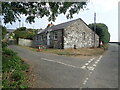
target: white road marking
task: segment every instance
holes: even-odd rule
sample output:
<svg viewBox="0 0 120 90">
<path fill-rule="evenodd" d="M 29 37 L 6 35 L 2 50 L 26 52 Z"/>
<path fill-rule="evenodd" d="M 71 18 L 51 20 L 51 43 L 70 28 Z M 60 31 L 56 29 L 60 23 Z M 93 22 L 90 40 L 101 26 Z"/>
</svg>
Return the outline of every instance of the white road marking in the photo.
<svg viewBox="0 0 120 90">
<path fill-rule="evenodd" d="M 102 56 L 101 54 L 100 58 L 104 57 Z"/>
<path fill-rule="evenodd" d="M 92 72 L 89 73 L 92 74 Z"/>
<path fill-rule="evenodd" d="M 87 84 L 88 78 L 86 78 L 83 83 L 85 86 L 86 82 Z"/>
<path fill-rule="evenodd" d="M 95 58 L 93 58 L 89 60 L 88 63 L 92 62 Z"/>
<path fill-rule="evenodd" d="M 97 62 L 96 60 L 95 64 L 99 63 Z"/>
<path fill-rule="evenodd" d="M 97 62 L 101 61 L 99 60 L 98 58 Z"/>
<path fill-rule="evenodd" d="M 95 68 L 91 68 L 93 69 L 89 69 L 92 71 L 94 71 Z"/>
<path fill-rule="evenodd" d="M 97 61 L 99 62 L 103 56 L 101 55 L 98 59 Z"/>
<path fill-rule="evenodd" d="M 85 66 L 80 67 L 83 69 L 84 69 L 87 67 Z"/>
<path fill-rule="evenodd" d="M 85 64 L 86 66 L 90 64 L 88 63 Z"/>
<path fill-rule="evenodd" d="M 93 64 L 93 67 L 96 67 L 96 64 Z"/>
<path fill-rule="evenodd" d="M 89 60 L 88 63 L 92 62 L 95 58 L 93 58 Z"/>
<path fill-rule="evenodd" d="M 61 62 L 57 61 L 44 58 L 41 58 L 41 59 L 46 61 L 58 63 L 63 65 L 75 68 L 86 69 L 86 68 L 91 71 L 94 71 L 95 68 L 97 63 L 99 62 L 102 57 L 102 54 L 97 61 L 96 60 L 95 65 L 94 63 L 92 67 L 88 66 L 95 58 L 90 59 L 87 63 L 84 63 L 86 64 L 81 67 L 76 66 L 68 64 Z"/>
<path fill-rule="evenodd" d="M 61 62 L 48 59 L 44 58 L 41 58 L 41 59 L 46 61 L 58 63 L 63 65 L 75 68 L 82 68 L 80 67 L 79 67 L 72 65 Z"/>
<path fill-rule="evenodd" d="M 102 57 L 102 54 L 99 58 L 99 61 Z"/>
<path fill-rule="evenodd" d="M 88 63 L 91 63 L 91 61 L 88 61 Z"/>
<path fill-rule="evenodd" d="M 90 70 L 89 76 L 87 77 L 91 77 L 90 76 L 93 72 L 95 68 L 97 65 L 96 64 L 101 60 L 102 56 L 102 54 L 95 63 L 94 63 L 92 67 L 90 66 L 86 66 L 89 65 L 95 58 L 90 59 L 88 62 L 88 64 L 87 62 L 84 66 L 80 67 L 85 69 L 87 68 L 89 70 Z M 89 78 L 86 78 L 83 83 L 84 86 L 87 82 L 89 80 L 87 79 Z"/>
<path fill-rule="evenodd" d="M 92 71 L 96 68 L 93 67 L 87 67 L 87 69 Z"/>
<path fill-rule="evenodd" d="M 80 68 L 84 69 L 96 58 L 94 58 L 90 59 L 87 63 L 84 64 L 86 65 L 84 65 Z"/>
</svg>

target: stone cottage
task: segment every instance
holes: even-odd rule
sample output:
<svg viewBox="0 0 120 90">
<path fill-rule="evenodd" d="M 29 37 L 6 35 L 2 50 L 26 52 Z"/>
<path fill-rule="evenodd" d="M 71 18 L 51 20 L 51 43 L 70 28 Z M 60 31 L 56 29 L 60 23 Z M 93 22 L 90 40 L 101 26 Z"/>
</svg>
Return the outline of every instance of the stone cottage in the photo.
<svg viewBox="0 0 120 90">
<path fill-rule="evenodd" d="M 91 30 L 88 26 L 83 20 L 79 18 L 80 19 L 73 20 L 68 22 L 62 23 L 57 25 L 49 24 L 49 27 L 40 31 L 40 33 L 35 36 L 34 36 L 33 40 L 34 42 L 34 46 L 38 45 L 42 45 L 48 48 L 56 48 L 60 49 L 71 48 L 81 48 L 90 47 L 94 47 L 95 44 L 95 47 L 98 47 L 99 43 L 99 37 L 96 33 L 94 34 L 93 30 Z M 94 38 L 95 36 L 95 40 Z"/>
</svg>

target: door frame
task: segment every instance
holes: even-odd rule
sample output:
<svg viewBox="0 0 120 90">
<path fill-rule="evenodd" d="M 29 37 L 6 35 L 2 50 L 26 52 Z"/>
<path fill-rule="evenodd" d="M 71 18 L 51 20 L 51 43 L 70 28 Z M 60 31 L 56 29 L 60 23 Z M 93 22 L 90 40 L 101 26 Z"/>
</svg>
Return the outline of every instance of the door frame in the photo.
<svg viewBox="0 0 120 90">
<path fill-rule="evenodd" d="M 47 35 L 47 45 L 50 46 L 50 32 L 48 32 Z"/>
</svg>

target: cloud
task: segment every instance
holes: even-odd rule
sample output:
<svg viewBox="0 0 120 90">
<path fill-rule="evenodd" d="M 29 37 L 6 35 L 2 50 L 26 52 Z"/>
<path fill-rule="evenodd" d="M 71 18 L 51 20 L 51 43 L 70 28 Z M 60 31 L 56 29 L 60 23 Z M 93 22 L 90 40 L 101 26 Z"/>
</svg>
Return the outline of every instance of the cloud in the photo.
<svg viewBox="0 0 120 90">
<path fill-rule="evenodd" d="M 115 8 L 118 8 L 118 3 L 120 0 L 91 0 L 90 2 L 92 5 L 92 2 L 95 9 L 95 11 L 102 12 L 108 12 Z"/>
</svg>

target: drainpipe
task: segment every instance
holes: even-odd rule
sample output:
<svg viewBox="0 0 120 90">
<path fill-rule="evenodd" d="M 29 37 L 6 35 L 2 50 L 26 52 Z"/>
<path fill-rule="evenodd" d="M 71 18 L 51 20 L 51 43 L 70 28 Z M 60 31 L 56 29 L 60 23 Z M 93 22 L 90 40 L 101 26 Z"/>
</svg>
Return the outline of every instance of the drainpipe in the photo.
<svg viewBox="0 0 120 90">
<path fill-rule="evenodd" d="M 64 29 L 62 29 L 62 44 L 61 45 L 63 50 L 64 48 Z"/>
</svg>

